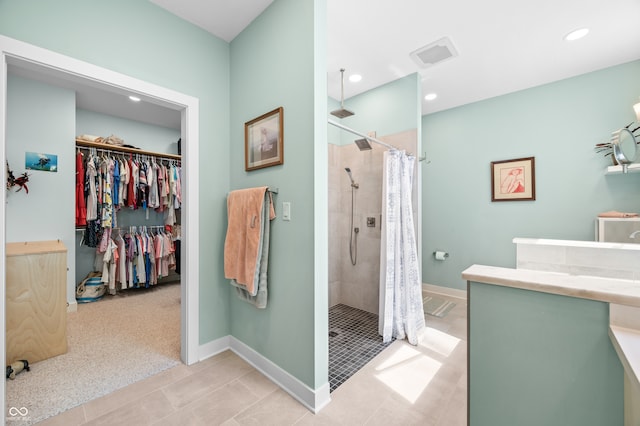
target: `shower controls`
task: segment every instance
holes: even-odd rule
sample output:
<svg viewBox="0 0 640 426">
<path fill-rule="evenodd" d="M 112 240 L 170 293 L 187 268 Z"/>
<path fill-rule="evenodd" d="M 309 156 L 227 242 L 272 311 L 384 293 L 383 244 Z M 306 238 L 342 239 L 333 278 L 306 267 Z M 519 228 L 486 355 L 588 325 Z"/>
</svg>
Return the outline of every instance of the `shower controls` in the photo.
<svg viewBox="0 0 640 426">
<path fill-rule="evenodd" d="M 283 221 L 290 221 L 291 219 L 291 209 L 290 202 L 283 202 L 283 210 L 282 217 Z"/>
<path fill-rule="evenodd" d="M 367 227 L 375 227 L 375 217 L 367 217 Z"/>
</svg>

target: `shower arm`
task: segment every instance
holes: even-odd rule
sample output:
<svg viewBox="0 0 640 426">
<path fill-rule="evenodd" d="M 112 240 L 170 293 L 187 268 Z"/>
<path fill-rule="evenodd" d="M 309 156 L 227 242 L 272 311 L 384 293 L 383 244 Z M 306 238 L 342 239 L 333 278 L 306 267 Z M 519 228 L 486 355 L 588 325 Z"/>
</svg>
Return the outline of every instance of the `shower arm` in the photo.
<svg viewBox="0 0 640 426">
<path fill-rule="evenodd" d="M 345 69 L 343 67 L 341 70 L 340 68 L 341 76 L 341 109 L 344 109 L 344 73 Z"/>
</svg>

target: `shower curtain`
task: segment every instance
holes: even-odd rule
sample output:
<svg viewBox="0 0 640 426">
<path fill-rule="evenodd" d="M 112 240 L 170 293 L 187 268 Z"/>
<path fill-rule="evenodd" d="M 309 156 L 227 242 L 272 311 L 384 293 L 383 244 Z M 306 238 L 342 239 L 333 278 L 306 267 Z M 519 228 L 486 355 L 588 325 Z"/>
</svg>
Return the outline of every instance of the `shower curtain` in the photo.
<svg viewBox="0 0 640 426">
<path fill-rule="evenodd" d="M 417 345 L 419 331 L 425 327 L 425 322 L 422 297 L 422 290 L 412 205 L 412 185 L 416 158 L 398 150 L 391 150 L 384 153 L 382 211 L 384 211 L 381 230 L 381 298 L 380 303 L 382 311 L 380 327 L 384 342 L 389 342 L 392 338 L 407 339 L 410 344 Z"/>
</svg>

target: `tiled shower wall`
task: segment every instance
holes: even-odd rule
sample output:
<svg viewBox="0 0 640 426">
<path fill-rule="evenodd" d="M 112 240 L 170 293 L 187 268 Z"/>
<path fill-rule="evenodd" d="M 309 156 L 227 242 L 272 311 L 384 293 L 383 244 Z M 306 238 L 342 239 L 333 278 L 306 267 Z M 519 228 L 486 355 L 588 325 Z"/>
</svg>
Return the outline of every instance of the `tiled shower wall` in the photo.
<svg viewBox="0 0 640 426">
<path fill-rule="evenodd" d="M 382 184 L 383 154 L 386 148 L 372 143 L 373 149 L 368 151 L 360 151 L 355 144 L 340 146 L 329 144 L 329 305 L 333 306 L 340 303 L 372 313 L 378 314 L 379 304 L 381 217 L 382 207 Z M 359 184 L 359 188 L 355 190 L 354 219 L 353 226 L 360 229 L 357 238 L 357 261 L 355 266 L 351 264 L 349 249 L 351 202 L 351 187 L 349 178 L 345 170 L 346 167 L 350 168 L 355 182 Z M 383 141 L 416 154 L 417 136 L 415 129 L 385 137 L 377 137 Z M 375 218 L 375 227 L 367 227 L 367 217 Z M 414 195 L 418 192 L 414 184 Z"/>
</svg>

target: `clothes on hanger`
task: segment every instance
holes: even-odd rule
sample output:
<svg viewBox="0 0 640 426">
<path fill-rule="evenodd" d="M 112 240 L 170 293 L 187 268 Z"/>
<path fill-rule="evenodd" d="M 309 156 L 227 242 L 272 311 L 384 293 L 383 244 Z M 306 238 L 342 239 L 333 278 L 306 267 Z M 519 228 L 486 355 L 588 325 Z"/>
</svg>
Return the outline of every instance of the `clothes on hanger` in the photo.
<svg viewBox="0 0 640 426">
<path fill-rule="evenodd" d="M 86 226 L 88 230 L 97 228 L 91 221 L 99 221 L 100 228 L 117 227 L 117 212 L 124 206 L 134 209 L 153 210 L 166 213 L 164 223 L 172 226 L 176 224 L 176 210 L 180 209 L 182 204 L 181 166 L 173 160 L 164 162 L 154 157 L 129 154 L 129 159 L 105 154 L 98 156 L 95 149 L 89 149 L 89 154 L 83 162 L 84 155 L 79 151 L 76 160 L 76 167 L 78 175 L 76 179 L 76 226 Z M 81 182 L 85 184 L 80 191 Z"/>
<path fill-rule="evenodd" d="M 85 179 L 84 156 L 82 152 L 78 149 L 76 156 L 76 190 L 75 194 L 76 202 L 76 208 L 75 223 L 76 227 L 82 226 L 86 226 L 87 215 L 85 189 Z"/>
<path fill-rule="evenodd" d="M 176 269 L 176 253 L 173 239 L 170 233 L 165 232 L 161 226 L 154 226 L 150 228 L 157 228 L 156 232 L 149 233 L 144 225 L 138 229 L 133 229 L 122 234 L 120 229 L 105 231 L 100 243 L 97 248 L 94 269 L 102 272 L 101 280 L 107 287 L 110 294 L 116 294 L 117 290 L 122 290 L 130 288 L 146 288 L 158 284 L 158 280 L 169 275 L 171 271 Z"/>
<path fill-rule="evenodd" d="M 95 270 L 102 271 L 102 280 L 107 286 L 109 293 L 114 294 L 119 289 L 146 287 L 157 284 L 158 279 L 168 276 L 171 270 L 178 268 L 175 251 L 175 238 L 171 235 L 171 227 L 176 225 L 176 210 L 180 210 L 182 202 L 181 183 L 182 170 L 179 162 L 146 155 L 130 154 L 126 157 L 113 151 L 100 149 L 101 156 L 96 148 L 79 148 L 76 163 L 76 226 L 85 228 L 81 244 L 96 249 Z M 164 225 L 150 227 L 155 232 L 149 233 L 145 226 L 122 234 L 118 228 L 117 212 L 125 207 L 134 210 L 143 209 L 148 220 L 149 209 L 164 213 Z M 170 227 L 168 231 L 163 230 L 165 225 Z M 81 149 L 86 150 L 86 155 L 82 153 Z"/>
</svg>

